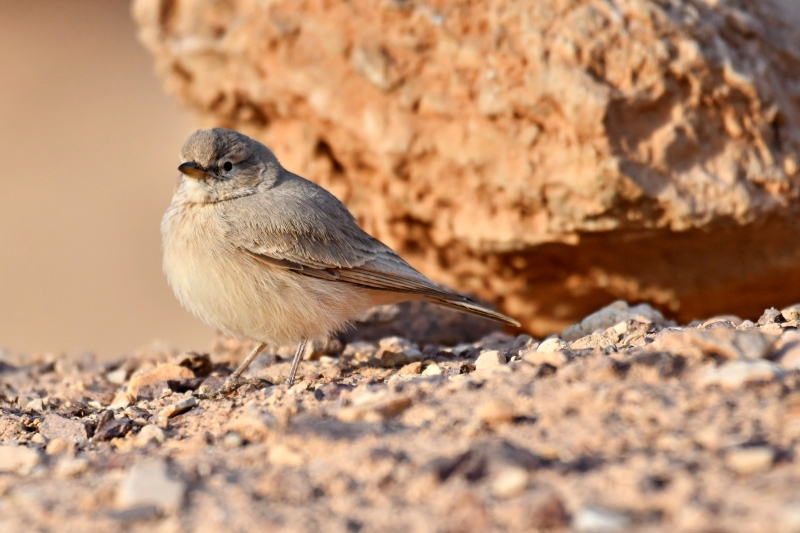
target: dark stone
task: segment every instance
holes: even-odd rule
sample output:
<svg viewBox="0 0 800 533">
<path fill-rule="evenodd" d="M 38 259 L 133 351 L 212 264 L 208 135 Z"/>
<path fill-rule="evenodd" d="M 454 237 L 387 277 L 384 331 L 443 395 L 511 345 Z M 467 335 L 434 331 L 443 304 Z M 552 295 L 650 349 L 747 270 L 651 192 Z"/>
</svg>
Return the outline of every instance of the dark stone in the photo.
<svg viewBox="0 0 800 533">
<path fill-rule="evenodd" d="M 132 424 L 131 420 L 124 416 L 123 418 L 117 419 L 105 425 L 102 430 L 95 434 L 93 441 L 106 441 L 125 436 L 131 430 Z"/>
</svg>

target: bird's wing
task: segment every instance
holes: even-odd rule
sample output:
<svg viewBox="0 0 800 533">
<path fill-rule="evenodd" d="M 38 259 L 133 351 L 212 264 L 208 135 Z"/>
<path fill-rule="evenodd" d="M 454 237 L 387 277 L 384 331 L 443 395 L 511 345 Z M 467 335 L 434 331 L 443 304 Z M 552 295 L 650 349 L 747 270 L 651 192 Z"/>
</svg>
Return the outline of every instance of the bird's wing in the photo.
<svg viewBox="0 0 800 533">
<path fill-rule="evenodd" d="M 436 285 L 409 265 L 392 250 L 363 231 L 343 204 L 321 187 L 290 174 L 269 190 L 237 199 L 224 207 L 221 214 L 225 224 L 227 241 L 238 249 L 265 264 L 288 269 L 308 276 L 349 283 L 370 289 L 405 293 L 437 298 L 457 297 L 458 295 Z"/>
</svg>

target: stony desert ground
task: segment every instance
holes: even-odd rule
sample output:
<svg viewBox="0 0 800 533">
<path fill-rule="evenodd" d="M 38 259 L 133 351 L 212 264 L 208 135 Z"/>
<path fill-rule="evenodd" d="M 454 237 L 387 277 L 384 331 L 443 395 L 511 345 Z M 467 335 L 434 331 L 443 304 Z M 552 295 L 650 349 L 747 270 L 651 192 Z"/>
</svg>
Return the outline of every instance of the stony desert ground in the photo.
<svg viewBox="0 0 800 533">
<path fill-rule="evenodd" d="M 300 368 L 301 380 L 288 390 L 283 383 L 291 354 L 289 347 L 259 359 L 236 392 L 223 397 L 214 392 L 250 347 L 221 337 L 208 354 L 178 353 L 155 345 L 114 363 L 50 358 L 31 359 L 4 352 L 0 370 L 0 531 L 21 531 L 366 531 L 428 532 L 493 531 L 695 531 L 800 532 L 800 470 L 796 461 L 800 430 L 800 339 L 797 308 L 766 310 L 757 323 L 726 315 L 678 327 L 649 306 L 616 302 L 567 329 L 562 336 L 540 339 L 494 331 L 474 343 L 447 345 L 383 335 L 380 313 L 359 335 L 370 342 L 347 337 L 313 344 Z"/>
</svg>

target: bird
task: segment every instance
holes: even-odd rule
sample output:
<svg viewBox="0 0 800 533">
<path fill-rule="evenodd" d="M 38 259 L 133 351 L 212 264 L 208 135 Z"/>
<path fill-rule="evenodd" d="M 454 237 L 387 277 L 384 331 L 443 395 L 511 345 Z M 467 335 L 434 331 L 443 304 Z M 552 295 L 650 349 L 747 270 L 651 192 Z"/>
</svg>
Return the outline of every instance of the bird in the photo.
<svg viewBox="0 0 800 533">
<path fill-rule="evenodd" d="M 271 150 L 260 142 L 234 130 L 217 128 L 192 133 L 181 150 L 178 181 L 170 204 L 161 222 L 163 269 L 169 285 L 182 306 L 210 326 L 227 335 L 259 343 L 227 380 L 220 390 L 232 390 L 250 363 L 269 345 L 297 345 L 286 384 L 292 386 L 307 341 L 339 332 L 372 307 L 412 300 L 421 300 L 519 328 L 520 322 L 433 282 L 401 258 L 399 254 L 363 230 L 342 202 L 324 188 L 283 168 Z"/>
</svg>

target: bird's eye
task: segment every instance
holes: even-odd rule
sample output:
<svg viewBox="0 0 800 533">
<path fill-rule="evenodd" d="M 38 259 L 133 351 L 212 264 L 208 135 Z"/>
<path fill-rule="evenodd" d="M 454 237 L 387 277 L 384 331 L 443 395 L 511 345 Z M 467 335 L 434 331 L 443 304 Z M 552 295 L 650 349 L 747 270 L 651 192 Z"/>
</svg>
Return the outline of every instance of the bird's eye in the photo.
<svg viewBox="0 0 800 533">
<path fill-rule="evenodd" d="M 223 167 L 224 171 L 228 172 L 232 170 L 233 166 L 233 165 L 230 161 L 226 161 L 223 165 Z"/>
</svg>

